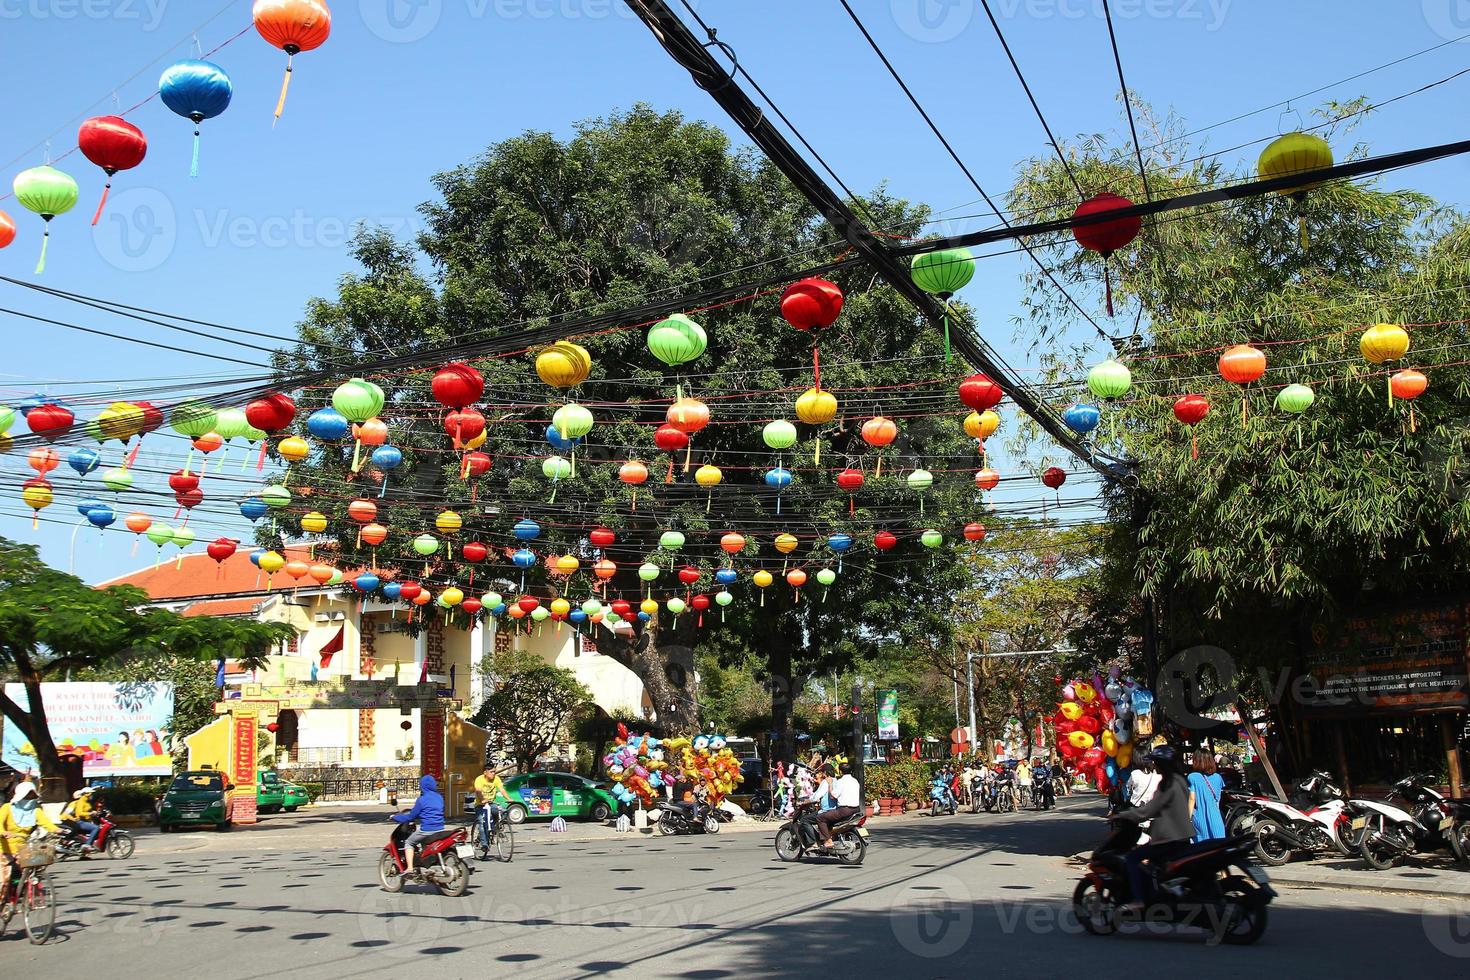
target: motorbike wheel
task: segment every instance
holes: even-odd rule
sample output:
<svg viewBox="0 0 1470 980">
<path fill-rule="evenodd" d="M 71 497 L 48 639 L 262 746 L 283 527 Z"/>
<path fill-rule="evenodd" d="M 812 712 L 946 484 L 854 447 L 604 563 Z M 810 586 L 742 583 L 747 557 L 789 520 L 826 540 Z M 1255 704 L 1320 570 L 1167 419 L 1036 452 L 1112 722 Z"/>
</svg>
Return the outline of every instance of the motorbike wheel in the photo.
<svg viewBox="0 0 1470 980">
<path fill-rule="evenodd" d="M 706 834 L 718 834 L 720 827 L 720 822 L 717 816 L 712 813 L 708 813 L 703 820 L 703 829 Z"/>
<path fill-rule="evenodd" d="M 1228 815 L 1225 823 L 1226 837 L 1233 837 L 1243 836 L 1250 833 L 1259 815 L 1249 808 L 1237 808 Z"/>
<path fill-rule="evenodd" d="M 135 843 L 132 837 L 125 832 L 115 830 L 110 833 L 106 848 L 109 857 L 121 860 L 127 860 L 133 855 L 135 848 Z"/>
<path fill-rule="evenodd" d="M 1460 864 L 1470 864 L 1470 823 L 1461 823 L 1454 827 L 1449 836 L 1449 842 L 1453 853 Z"/>
<path fill-rule="evenodd" d="M 1351 825 L 1351 816 L 1347 821 L 1341 824 L 1334 835 L 1334 842 L 1346 857 L 1359 855 L 1362 842 L 1366 834 L 1366 827 L 1354 831 Z"/>
<path fill-rule="evenodd" d="M 447 880 L 435 883 L 442 894 L 448 897 L 460 897 L 466 892 L 469 882 L 469 869 L 459 856 L 453 853 L 446 853 L 441 855 L 441 861 L 448 874 Z"/>
<path fill-rule="evenodd" d="M 380 854 L 378 870 L 381 885 L 384 890 L 391 893 L 396 893 L 401 891 L 403 887 L 403 876 L 393 858 L 390 854 L 385 851 Z"/>
<path fill-rule="evenodd" d="M 681 829 L 675 825 L 679 822 L 671 816 L 670 812 L 664 812 L 661 816 L 657 823 L 661 834 L 667 836 L 677 835 Z"/>
<path fill-rule="evenodd" d="M 1114 915 L 1116 904 L 1111 896 L 1085 878 L 1079 881 L 1074 891 L 1072 900 L 1074 913 L 1085 931 L 1092 935 L 1109 935 L 1115 931 Z"/>
<path fill-rule="evenodd" d="M 1370 869 L 1382 871 L 1392 869 L 1399 856 L 1397 849 L 1380 838 L 1385 830 L 1385 818 L 1381 815 L 1374 815 L 1365 826 L 1360 845 L 1360 854 Z"/>
<path fill-rule="evenodd" d="M 837 843 L 847 845 L 840 848 L 834 847 L 833 852 L 841 864 L 848 866 L 860 866 L 865 858 L 866 842 L 857 832 L 849 831 L 838 838 Z"/>
<path fill-rule="evenodd" d="M 1249 832 L 1256 840 L 1254 854 L 1261 863 L 1270 866 L 1280 866 L 1290 862 L 1294 852 L 1279 836 L 1280 826 L 1273 820 L 1260 820 L 1251 827 Z"/>
<path fill-rule="evenodd" d="M 1230 876 L 1222 884 L 1223 901 L 1220 907 L 1221 914 L 1215 932 L 1215 939 L 1230 945 L 1250 945 L 1259 940 L 1266 930 L 1268 922 L 1267 906 L 1256 895 L 1260 888 L 1254 881 L 1237 876 Z"/>
<path fill-rule="evenodd" d="M 995 794 L 988 794 L 984 796 L 983 805 L 986 812 L 995 812 L 997 805 L 997 800 Z"/>
<path fill-rule="evenodd" d="M 778 832 L 775 838 L 775 850 L 778 858 L 785 863 L 795 861 L 801 856 L 801 848 L 796 831 L 790 827 L 783 827 Z"/>
</svg>

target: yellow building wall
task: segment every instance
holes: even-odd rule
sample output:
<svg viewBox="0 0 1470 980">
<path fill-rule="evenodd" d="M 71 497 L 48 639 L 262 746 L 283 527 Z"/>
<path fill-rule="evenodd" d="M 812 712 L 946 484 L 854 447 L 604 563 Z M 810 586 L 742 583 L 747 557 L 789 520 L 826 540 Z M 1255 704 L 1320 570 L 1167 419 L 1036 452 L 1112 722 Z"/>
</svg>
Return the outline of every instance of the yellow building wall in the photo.
<svg viewBox="0 0 1470 980">
<path fill-rule="evenodd" d="M 228 770 L 230 759 L 231 721 L 228 716 L 220 716 L 191 735 L 183 736 L 187 750 L 189 770 L 213 769 L 223 771 Z"/>
<path fill-rule="evenodd" d="M 465 720 L 453 711 L 447 713 L 445 725 L 444 784 L 440 787 L 446 797 L 447 816 L 461 816 L 468 812 L 465 806 L 466 794 L 473 793 L 473 781 L 483 770 L 486 744 L 489 738 L 489 732 Z"/>
</svg>

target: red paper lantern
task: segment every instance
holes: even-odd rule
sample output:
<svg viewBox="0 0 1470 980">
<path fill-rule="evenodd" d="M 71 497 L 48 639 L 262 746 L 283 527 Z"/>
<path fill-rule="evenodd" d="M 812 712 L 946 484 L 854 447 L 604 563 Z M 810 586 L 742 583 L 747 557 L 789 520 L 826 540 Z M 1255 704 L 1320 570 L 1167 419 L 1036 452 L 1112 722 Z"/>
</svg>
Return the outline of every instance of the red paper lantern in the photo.
<svg viewBox="0 0 1470 980">
<path fill-rule="evenodd" d="M 1411 402 L 1424 393 L 1427 388 L 1427 377 L 1421 372 L 1411 369 L 1402 369 L 1390 377 L 1390 389 L 1392 396 Z M 1410 432 L 1417 431 L 1414 407 L 1411 403 L 1410 408 Z"/>
<path fill-rule="evenodd" d="M 898 541 L 897 537 L 891 532 L 884 530 L 879 530 L 874 536 L 874 545 L 880 551 L 888 551 L 895 547 Z"/>
<path fill-rule="evenodd" d="M 132 401 L 133 405 L 142 411 L 142 422 L 137 426 L 140 435 L 155 431 L 163 425 L 165 421 L 164 413 L 149 401 Z"/>
<path fill-rule="evenodd" d="M 53 403 L 46 403 L 27 411 L 25 417 L 31 432 L 49 441 L 54 441 L 67 433 L 74 423 L 75 416 L 69 409 Z"/>
<path fill-rule="evenodd" d="M 599 527 L 590 532 L 589 536 L 589 540 L 592 545 L 597 548 L 606 548 L 611 546 L 615 541 L 615 536 L 613 531 L 604 527 Z"/>
<path fill-rule="evenodd" d="M 989 491 L 994 489 L 1000 481 L 1000 476 L 998 472 L 986 466 L 975 473 L 975 483 L 978 488 L 984 491 Z"/>
<path fill-rule="evenodd" d="M 488 555 L 488 549 L 486 545 L 479 541 L 471 541 L 464 544 L 460 549 L 460 553 L 464 560 L 473 563 L 478 563 L 485 560 Z"/>
<path fill-rule="evenodd" d="M 722 550 L 731 555 L 737 554 L 743 551 L 746 546 L 746 538 L 741 534 L 737 532 L 728 532 L 721 537 L 720 544 Z"/>
<path fill-rule="evenodd" d="M 1072 228 L 1074 238 L 1085 248 L 1099 253 L 1104 261 L 1107 311 L 1109 316 L 1114 316 L 1108 260 L 1113 252 L 1126 246 L 1133 241 L 1141 229 L 1142 219 L 1135 215 Z M 1074 210 L 1074 220 L 1109 211 L 1132 207 L 1134 203 L 1121 196 L 1109 193 L 1101 193 L 1083 202 Z"/>
<path fill-rule="evenodd" d="M 532 596 L 526 595 L 517 600 L 517 605 L 524 613 L 529 614 L 540 606 L 539 600 Z"/>
<path fill-rule="evenodd" d="M 279 727 L 278 723 L 272 722 L 265 726 L 267 731 L 273 734 L 279 730 Z"/>
<path fill-rule="evenodd" d="M 1243 385 L 1256 381 L 1264 374 L 1267 364 L 1266 356 L 1262 351 L 1249 345 L 1236 345 L 1227 349 L 1219 358 L 1219 372 L 1224 380 L 1233 384 Z"/>
<path fill-rule="evenodd" d="M 885 447 L 893 442 L 897 435 L 897 426 L 892 420 L 882 416 L 877 416 L 864 422 L 861 428 L 861 436 L 868 445 L 875 448 Z"/>
<path fill-rule="evenodd" d="M 377 515 L 377 507 L 375 503 L 368 500 L 358 499 L 350 503 L 348 507 L 348 514 L 350 518 L 359 523 L 366 524 L 374 521 Z"/>
<path fill-rule="evenodd" d="M 632 610 L 631 604 L 625 600 L 620 599 L 612 602 L 611 605 L 612 610 L 620 617 L 625 618 L 631 614 Z"/>
<path fill-rule="evenodd" d="M 971 522 L 966 524 L 963 532 L 966 540 L 974 542 L 983 540 L 986 534 L 985 526 L 978 522 Z"/>
<path fill-rule="evenodd" d="M 471 597 L 467 597 L 461 601 L 460 606 L 464 611 L 471 615 L 477 614 L 483 607 L 483 603 L 479 598 Z"/>
<path fill-rule="evenodd" d="M 1198 450 L 1197 433 L 1192 429 L 1209 414 L 1210 404 L 1205 396 L 1197 394 L 1186 394 L 1177 399 L 1173 405 L 1173 413 L 1179 422 L 1191 427 L 1192 458 L 1198 458 Z"/>
<path fill-rule="evenodd" d="M 695 611 L 700 612 L 706 611 L 711 606 L 711 601 L 708 595 L 700 594 L 692 597 L 690 604 Z"/>
<path fill-rule="evenodd" d="M 256 428 L 271 433 L 283 430 L 290 426 L 296 415 L 296 406 L 294 400 L 282 393 L 274 392 L 248 403 L 244 409 L 247 421 Z"/>
<path fill-rule="evenodd" d="M 492 466 L 492 458 L 486 453 L 479 451 L 470 451 L 463 456 L 463 468 L 464 478 L 478 478 L 490 470 Z"/>
<path fill-rule="evenodd" d="M 687 585 L 692 585 L 699 581 L 702 573 L 697 568 L 690 566 L 685 566 L 680 569 L 678 573 L 678 577 L 681 582 Z"/>
<path fill-rule="evenodd" d="M 60 464 L 60 458 L 56 451 L 49 447 L 37 447 L 28 454 L 28 464 L 41 476 L 54 469 Z"/>
<path fill-rule="evenodd" d="M 1058 489 L 1065 483 L 1066 477 L 1066 472 L 1059 467 L 1052 466 L 1046 469 L 1041 476 L 1041 482 L 1050 489 Z"/>
<path fill-rule="evenodd" d="M 179 506 L 186 510 L 190 510 L 204 501 L 204 494 L 202 490 L 195 488 L 188 490 L 179 492 L 175 494 L 175 499 Z"/>
<path fill-rule="evenodd" d="M 963 381 L 959 386 L 958 392 L 960 401 L 967 406 L 977 411 L 982 411 L 993 408 L 1003 400 L 1004 392 L 998 384 L 983 373 L 976 373 Z"/>
<path fill-rule="evenodd" d="M 369 523 L 361 528 L 359 536 L 361 541 L 372 547 L 380 545 L 386 538 L 388 534 L 388 529 L 379 523 Z"/>
<path fill-rule="evenodd" d="M 443 426 L 446 433 L 452 438 L 455 449 L 461 448 L 464 443 L 476 439 L 484 432 L 486 423 L 483 415 L 477 410 L 468 407 L 452 409 L 443 416 Z"/>
<path fill-rule="evenodd" d="M 793 328 L 803 331 L 819 330 L 830 327 L 840 315 L 844 301 L 844 296 L 840 288 L 830 281 L 814 277 L 801 280 L 788 286 L 783 293 L 780 303 L 781 314 Z"/>
<path fill-rule="evenodd" d="M 659 449 L 670 452 L 681 450 L 689 445 L 689 435 L 672 425 L 665 423 L 657 428 L 654 438 L 655 444 Z"/>
<path fill-rule="evenodd" d="M 409 581 L 400 584 L 400 596 L 403 600 L 411 602 L 423 594 L 423 587 L 417 582 Z"/>
<path fill-rule="evenodd" d="M 636 460 L 630 460 L 621 465 L 618 476 L 621 482 L 635 486 L 643 484 L 648 479 L 648 471 L 646 465 Z"/>
<path fill-rule="evenodd" d="M 143 162 L 147 149 L 147 141 L 140 129 L 118 116 L 110 115 L 90 118 L 82 123 L 78 133 L 78 147 L 87 159 L 105 171 L 107 178 L 92 224 L 97 225 L 109 194 L 112 176 L 119 171 L 131 169 Z"/>
<path fill-rule="evenodd" d="M 808 577 L 806 572 L 798 567 L 790 570 L 786 575 L 786 579 L 789 584 L 795 588 L 799 589 L 806 584 Z"/>
<path fill-rule="evenodd" d="M 208 544 L 206 548 L 207 555 L 218 563 L 222 563 L 235 553 L 237 546 L 236 542 L 223 536 Z"/>
<path fill-rule="evenodd" d="M 710 419 L 710 410 L 704 402 L 688 397 L 677 399 L 666 411 L 666 423 L 687 435 L 693 435 L 706 427 Z"/>
<path fill-rule="evenodd" d="M 859 469 L 847 468 L 837 473 L 836 482 L 841 489 L 851 492 L 863 487 L 865 480 L 864 473 Z"/>
<path fill-rule="evenodd" d="M 433 396 L 439 403 L 450 409 L 464 409 L 480 399 L 484 390 L 484 378 L 480 371 L 469 365 L 461 362 L 452 362 L 438 369 L 432 378 L 431 389 Z M 474 438 L 473 434 L 463 438 Z"/>
<path fill-rule="evenodd" d="M 171 489 L 177 494 L 195 490 L 198 486 L 201 478 L 195 473 L 187 473 L 181 470 L 173 472 L 168 478 L 168 483 Z"/>
</svg>

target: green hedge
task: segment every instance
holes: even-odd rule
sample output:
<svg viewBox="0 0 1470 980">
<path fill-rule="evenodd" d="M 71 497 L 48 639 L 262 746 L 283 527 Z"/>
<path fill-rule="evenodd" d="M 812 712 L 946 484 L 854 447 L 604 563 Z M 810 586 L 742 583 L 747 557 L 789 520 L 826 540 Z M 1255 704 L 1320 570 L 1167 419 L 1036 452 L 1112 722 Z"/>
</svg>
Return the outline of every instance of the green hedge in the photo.
<svg viewBox="0 0 1470 980">
<path fill-rule="evenodd" d="M 928 798 L 930 781 L 941 764 L 911 760 L 904 760 L 891 764 L 864 767 L 865 794 L 869 800 L 887 797 L 896 797 L 920 803 Z"/>
<path fill-rule="evenodd" d="M 296 783 L 307 791 L 311 802 L 319 800 L 323 794 L 323 784 L 311 782 Z"/>
<path fill-rule="evenodd" d="M 118 815 L 153 814 L 159 794 L 147 787 L 130 785 L 102 788 L 94 794 L 98 804 Z"/>
</svg>

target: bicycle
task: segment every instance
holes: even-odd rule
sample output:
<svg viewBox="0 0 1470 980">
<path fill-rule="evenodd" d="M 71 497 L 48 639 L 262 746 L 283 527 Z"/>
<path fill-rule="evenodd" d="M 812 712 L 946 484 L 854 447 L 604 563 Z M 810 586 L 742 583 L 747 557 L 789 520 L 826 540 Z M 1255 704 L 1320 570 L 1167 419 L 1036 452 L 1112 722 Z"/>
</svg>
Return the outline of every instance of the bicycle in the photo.
<svg viewBox="0 0 1470 980">
<path fill-rule="evenodd" d="M 4 933 L 19 906 L 29 942 L 36 945 L 43 944 L 51 935 L 55 920 L 55 907 L 54 894 L 46 868 L 56 860 L 55 847 L 48 842 L 22 844 L 12 863 L 12 872 L 4 894 L 0 896 L 0 934 Z"/>
<path fill-rule="evenodd" d="M 507 863 L 512 860 L 514 845 L 514 834 L 511 822 L 502 815 L 495 814 L 492 826 L 487 834 L 485 825 L 489 822 L 486 807 L 480 807 L 472 826 L 470 840 L 472 845 L 476 847 L 480 860 L 489 860 L 493 852 L 496 860 Z"/>
</svg>

